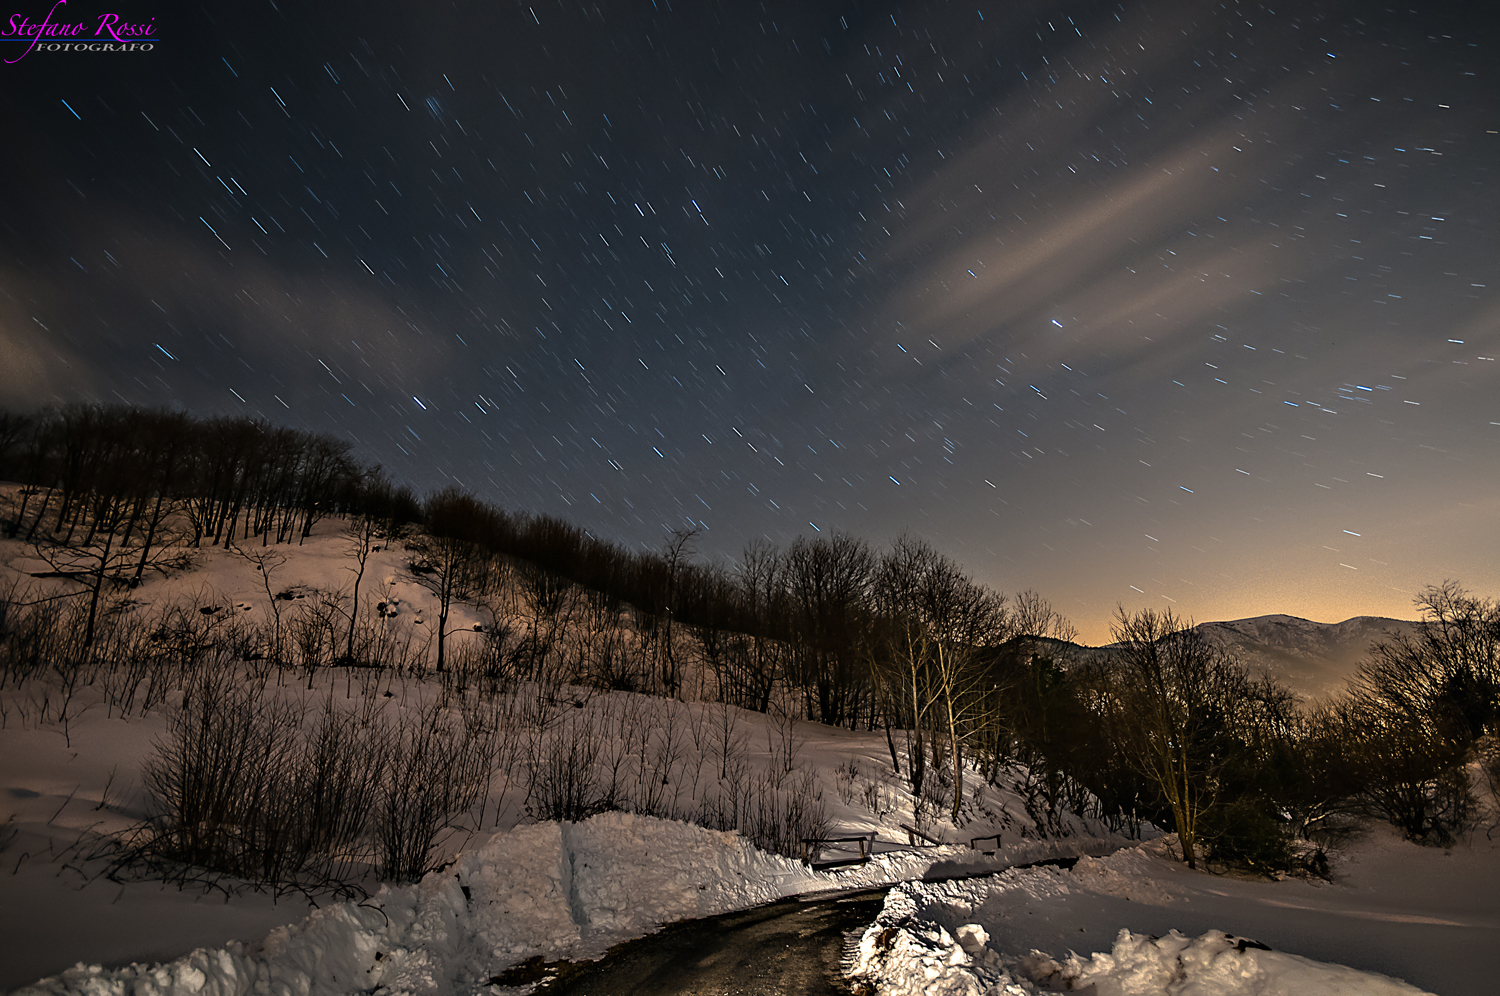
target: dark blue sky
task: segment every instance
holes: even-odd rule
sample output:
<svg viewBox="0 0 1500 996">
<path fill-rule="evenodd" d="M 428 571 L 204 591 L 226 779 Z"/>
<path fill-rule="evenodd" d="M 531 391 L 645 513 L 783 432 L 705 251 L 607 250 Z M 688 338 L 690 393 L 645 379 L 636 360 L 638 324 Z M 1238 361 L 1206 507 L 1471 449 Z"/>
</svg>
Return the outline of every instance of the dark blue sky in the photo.
<svg viewBox="0 0 1500 996">
<path fill-rule="evenodd" d="M 505 507 L 558 513 L 612 539 L 655 546 L 670 528 L 701 523 L 703 556 L 735 555 L 748 539 L 848 530 L 879 544 L 910 528 L 1004 590 L 1037 587 L 1097 640 L 1114 605 L 1170 607 L 1201 620 L 1283 611 L 1331 621 L 1364 613 L 1407 615 L 1415 589 L 1448 576 L 1496 592 L 1500 466 L 1500 306 L 1495 298 L 1500 104 L 1493 16 L 1484 3 L 1378 4 L 625 2 L 446 5 L 241 3 L 208 9 L 68 0 L 51 18 L 95 30 L 101 13 L 155 26 L 151 52 L 46 51 L 0 35 L 7 203 L 0 225 L 0 403 L 15 407 L 85 399 L 247 414 L 352 438 L 360 455 L 423 489 L 454 480 Z M 0 28 L 46 16 L 45 4 L 8 0 Z"/>
</svg>

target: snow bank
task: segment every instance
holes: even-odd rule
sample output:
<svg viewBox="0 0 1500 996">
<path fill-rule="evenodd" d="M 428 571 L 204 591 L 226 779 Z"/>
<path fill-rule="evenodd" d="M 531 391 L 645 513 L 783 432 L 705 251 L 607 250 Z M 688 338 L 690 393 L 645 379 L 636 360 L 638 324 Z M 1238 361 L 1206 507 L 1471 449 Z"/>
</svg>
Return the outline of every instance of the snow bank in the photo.
<svg viewBox="0 0 1500 996">
<path fill-rule="evenodd" d="M 528 956 L 575 957 L 620 934 L 641 934 L 666 921 L 756 901 L 768 887 L 758 869 L 789 861 L 755 851 L 733 835 L 619 813 L 602 815 L 580 825 L 542 823 L 504 832 L 413 886 L 387 887 L 366 903 L 343 903 L 313 912 L 298 924 L 276 929 L 260 944 L 232 943 L 215 950 L 201 949 L 164 966 L 131 965 L 116 971 L 84 964 L 19 991 L 23 993 L 159 996 L 231 996 L 251 991 L 288 996 L 331 996 L 380 987 L 395 993 L 454 992 L 481 986 L 497 971 Z"/>
<path fill-rule="evenodd" d="M 1111 951 L 1086 955 L 996 950 L 990 936 L 1002 930 L 997 921 L 1026 900 L 1053 900 L 1083 891 L 1149 903 L 1168 903 L 1173 896 L 1148 874 L 1149 858 L 1133 848 L 1102 859 L 1081 858 L 1073 873 L 1050 867 L 1011 870 L 993 877 L 940 883 L 907 883 L 893 888 L 877 921 L 863 934 L 849 975 L 877 985 L 882 996 L 1020 996 L 1044 991 L 1085 990 L 1104 996 L 1398 996 L 1420 994 L 1424 991 L 1389 977 L 1267 949 L 1263 944 L 1214 930 L 1192 939 L 1173 929 L 1161 938 L 1120 928 Z"/>
<path fill-rule="evenodd" d="M 1215 930 L 1191 939 L 1174 930 L 1161 939 L 1121 929 L 1111 953 L 1097 953 L 1085 959 L 1071 953 L 1061 964 L 1046 956 L 1031 955 L 1020 960 L 1019 966 L 1025 975 L 1051 989 L 1079 990 L 1092 986 L 1097 996 L 1130 996 L 1159 993 L 1174 996 L 1374 996 L 1421 996 L 1423 991 L 1401 981 L 1345 967 L 1260 948 L 1255 943 Z"/>
<path fill-rule="evenodd" d="M 1150 874 L 1151 858 L 1139 848 L 1132 847 L 1123 849 L 1105 858 L 1083 857 L 1073 867 L 1072 874 L 1081 884 L 1095 892 L 1134 901 L 1162 905 L 1172 901 L 1173 894 Z"/>
<path fill-rule="evenodd" d="M 587 935 L 639 935 L 670 921 L 725 912 L 770 900 L 805 886 L 809 875 L 802 864 L 757 850 L 737 834 L 717 832 L 688 824 L 612 812 L 563 829 L 572 866 L 573 906 L 577 920 Z"/>
<path fill-rule="evenodd" d="M 594 957 L 621 940 L 646 934 L 669 922 L 737 910 L 796 893 L 883 884 L 923 874 L 938 865 L 956 864 L 964 849 L 955 846 L 881 855 L 843 873 L 814 872 L 799 862 L 760 851 L 735 834 L 625 813 L 607 813 L 578 824 L 540 823 L 505 831 L 414 885 L 387 887 L 369 901 L 317 909 L 297 924 L 278 928 L 258 944 L 231 943 L 216 949 L 201 949 L 165 965 L 134 964 L 116 969 L 83 964 L 17 991 L 28 996 L 237 996 L 251 992 L 273 996 L 334 996 L 379 988 L 393 994 L 472 992 L 510 965 L 537 954 L 547 959 Z M 1016 859 L 1003 854 L 981 860 L 993 863 Z"/>
<path fill-rule="evenodd" d="M 849 975 L 876 984 L 883 996 L 902 996 L 906 994 L 939 994 L 943 996 L 1008 996 L 1036 991 L 1004 969 L 1000 955 L 987 947 L 989 933 L 979 924 L 964 924 L 951 933 L 939 920 L 965 917 L 993 894 L 1020 890 L 1032 898 L 1046 898 L 1068 893 L 1068 887 L 1057 868 L 1012 869 L 986 879 L 930 883 L 910 882 L 892 888 L 877 919 L 862 935 Z"/>
</svg>

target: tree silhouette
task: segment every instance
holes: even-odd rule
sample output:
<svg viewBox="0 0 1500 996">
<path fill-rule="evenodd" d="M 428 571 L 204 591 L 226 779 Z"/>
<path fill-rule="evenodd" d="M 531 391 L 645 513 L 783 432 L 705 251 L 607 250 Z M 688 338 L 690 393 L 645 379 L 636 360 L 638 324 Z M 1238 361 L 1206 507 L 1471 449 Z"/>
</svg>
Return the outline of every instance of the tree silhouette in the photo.
<svg viewBox="0 0 1500 996">
<path fill-rule="evenodd" d="M 1112 632 L 1117 644 L 1098 685 L 1101 710 L 1124 754 L 1170 808 L 1186 864 L 1196 869 L 1200 816 L 1217 801 L 1221 775 L 1243 752 L 1242 734 L 1252 690 L 1246 670 L 1223 649 L 1171 613 L 1144 609 L 1132 615 L 1120 608 Z"/>
<path fill-rule="evenodd" d="M 439 672 L 445 670 L 445 646 L 449 614 L 454 602 L 476 602 L 490 590 L 493 574 L 493 561 L 487 544 L 501 525 L 499 513 L 460 489 L 450 487 L 431 496 L 424 505 L 425 532 L 406 540 L 406 548 L 412 555 L 405 573 L 405 579 L 426 589 L 436 597 L 439 606 L 436 667 Z"/>
</svg>

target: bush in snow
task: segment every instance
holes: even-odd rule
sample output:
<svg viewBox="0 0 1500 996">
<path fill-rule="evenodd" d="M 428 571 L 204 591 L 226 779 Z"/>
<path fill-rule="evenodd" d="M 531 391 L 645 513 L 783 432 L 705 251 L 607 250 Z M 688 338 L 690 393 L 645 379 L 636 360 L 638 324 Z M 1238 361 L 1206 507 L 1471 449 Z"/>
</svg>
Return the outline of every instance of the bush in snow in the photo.
<svg viewBox="0 0 1500 996">
<path fill-rule="evenodd" d="M 432 848 L 442 831 L 481 800 L 495 759 L 496 722 L 482 710 L 451 710 L 438 702 L 391 718 L 363 697 L 346 706 L 331 696 L 311 715 L 304 699 L 281 696 L 274 687 L 251 681 L 233 667 L 222 664 L 197 676 L 169 720 L 167 733 L 144 769 L 144 782 L 157 810 L 149 823 L 133 835 L 120 866 L 147 864 L 181 881 L 203 869 L 274 887 L 353 882 L 377 863 L 384 878 L 413 881 L 430 869 Z"/>
<path fill-rule="evenodd" d="M 385 754 L 376 829 L 383 877 L 396 881 L 414 881 L 430 870 L 430 854 L 441 831 L 480 801 L 490 774 L 496 736 L 493 720 L 478 711 L 468 711 L 458 716 L 438 702 L 396 722 L 384 737 Z"/>
<path fill-rule="evenodd" d="M 170 717 L 167 734 L 143 772 L 143 780 L 158 809 L 150 831 L 137 837 L 137 852 L 260 881 L 280 882 L 300 864 L 291 830 L 282 819 L 303 716 L 297 705 L 266 694 L 265 687 L 244 681 L 243 675 L 227 665 L 204 671 L 184 692 L 181 706 Z"/>
</svg>

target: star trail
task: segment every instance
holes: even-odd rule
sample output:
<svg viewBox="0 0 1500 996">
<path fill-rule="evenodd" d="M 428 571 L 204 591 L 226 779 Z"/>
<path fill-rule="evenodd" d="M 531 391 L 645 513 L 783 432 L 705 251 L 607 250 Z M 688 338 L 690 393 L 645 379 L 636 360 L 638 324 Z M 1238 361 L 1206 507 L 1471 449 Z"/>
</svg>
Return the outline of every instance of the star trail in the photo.
<svg viewBox="0 0 1500 996">
<path fill-rule="evenodd" d="M 1489 592 L 1500 586 L 1500 306 L 1495 298 L 1500 110 L 1494 18 L 1484 4 L 994 3 L 561 2 L 427 5 L 255 2 L 194 10 L 69 0 L 52 22 L 150 24 L 150 50 L 102 51 L 24 32 L 48 14 L 45 4 L 10 0 L 0 22 L 7 206 L 0 218 L 0 402 L 14 409 L 86 400 L 251 415 L 351 439 L 358 455 L 422 490 L 456 483 L 508 509 L 550 512 L 629 545 L 657 548 L 672 528 L 699 526 L 699 556 L 734 557 L 748 540 L 847 531 L 879 545 L 910 529 L 1005 591 L 1036 587 L 1098 641 L 1116 604 L 1166 607 L 1201 620 L 1283 611 L 1331 622 L 1358 614 L 1408 615 L 1417 588 L 1450 577 Z"/>
</svg>

